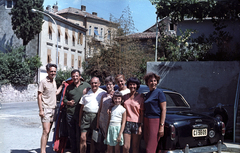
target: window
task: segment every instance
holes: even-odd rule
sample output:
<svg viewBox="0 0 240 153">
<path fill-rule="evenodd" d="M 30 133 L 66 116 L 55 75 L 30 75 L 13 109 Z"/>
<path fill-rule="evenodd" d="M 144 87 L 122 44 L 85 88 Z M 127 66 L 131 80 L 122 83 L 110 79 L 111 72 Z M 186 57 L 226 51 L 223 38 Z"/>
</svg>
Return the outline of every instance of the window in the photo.
<svg viewBox="0 0 240 153">
<path fill-rule="evenodd" d="M 58 42 L 62 41 L 59 39 L 61 39 L 60 34 L 58 31 Z"/>
<path fill-rule="evenodd" d="M 68 38 L 71 38 L 68 33 L 68 29 L 66 27 L 65 29 L 65 44 L 68 44 Z"/>
<path fill-rule="evenodd" d="M 47 49 L 47 63 L 51 63 L 52 59 L 51 58 L 51 49 Z"/>
<path fill-rule="evenodd" d="M 53 27 L 52 26 L 52 22 L 48 22 L 48 29 L 49 39 L 52 40 L 52 34 L 54 31 Z"/>
<path fill-rule="evenodd" d="M 75 39 L 76 41 L 75 35 L 75 31 L 72 31 L 72 45 L 75 46 Z"/>
<path fill-rule="evenodd" d="M 80 44 L 83 45 L 83 33 L 81 33 L 80 38 Z"/>
<path fill-rule="evenodd" d="M 174 25 L 175 24 L 171 23 L 169 25 L 169 30 L 174 30 Z"/>
<path fill-rule="evenodd" d="M 67 53 L 64 53 L 64 66 L 67 66 Z"/>
<path fill-rule="evenodd" d="M 94 35 L 98 36 L 99 35 L 98 32 L 98 27 L 94 27 Z"/>
<path fill-rule="evenodd" d="M 111 31 L 108 31 L 108 35 L 107 39 L 110 40 L 111 38 Z"/>
<path fill-rule="evenodd" d="M 89 26 L 89 35 L 91 35 L 91 26 Z"/>
<path fill-rule="evenodd" d="M 61 29 L 61 28 L 58 24 L 58 42 L 62 41 L 61 40 L 61 36 L 62 34 Z"/>
<path fill-rule="evenodd" d="M 82 68 L 81 67 L 81 56 L 78 56 L 78 69 Z"/>
<path fill-rule="evenodd" d="M 65 36 L 65 44 L 68 44 L 68 37 L 66 33 Z"/>
<path fill-rule="evenodd" d="M 103 28 L 101 28 L 100 34 L 100 38 L 103 38 Z"/>
<path fill-rule="evenodd" d="M 83 42 L 83 33 L 78 32 L 78 40 L 77 44 L 81 44 L 82 46 Z"/>
<path fill-rule="evenodd" d="M 75 45 L 75 37 L 73 35 L 72 39 L 72 43 L 74 47 Z"/>
<path fill-rule="evenodd" d="M 49 34 L 49 39 L 52 40 L 52 31 L 50 27 L 49 26 L 48 36 Z"/>
<path fill-rule="evenodd" d="M 60 52 L 58 52 L 58 65 L 60 61 Z"/>
<path fill-rule="evenodd" d="M 74 67 L 74 55 L 72 53 L 71 58 L 71 65 L 73 69 Z"/>
<path fill-rule="evenodd" d="M 8 9 L 12 9 L 14 4 L 13 0 L 5 0 L 5 8 Z"/>
</svg>

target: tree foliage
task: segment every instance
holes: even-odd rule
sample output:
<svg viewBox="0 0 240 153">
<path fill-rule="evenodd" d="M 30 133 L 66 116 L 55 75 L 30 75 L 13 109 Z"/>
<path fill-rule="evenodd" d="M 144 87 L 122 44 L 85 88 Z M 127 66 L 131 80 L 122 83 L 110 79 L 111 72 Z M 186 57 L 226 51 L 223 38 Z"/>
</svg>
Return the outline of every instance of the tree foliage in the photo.
<svg viewBox="0 0 240 153">
<path fill-rule="evenodd" d="M 10 83 L 14 85 L 26 85 L 34 82 L 37 72 L 38 68 L 42 65 L 40 59 L 37 55 L 33 57 L 30 57 L 26 56 L 23 45 L 22 47 L 17 48 L 13 48 L 7 52 L 5 53 L 0 52 L 0 84 L 3 84 Z"/>
<path fill-rule="evenodd" d="M 239 19 L 240 7 L 239 2 L 240 4 L 239 0 L 150 0 L 152 4 L 156 6 L 157 12 L 158 17 L 161 19 L 167 16 L 171 18 L 173 22 L 176 22 L 181 21 L 185 18 L 192 18 L 200 20 L 203 20 L 203 18 L 208 17 L 222 19 Z"/>
<path fill-rule="evenodd" d="M 115 22 L 113 23 L 117 23 L 118 27 L 117 28 L 117 36 L 126 36 L 134 33 L 136 29 L 134 24 L 134 20 L 133 22 L 131 11 L 129 6 L 127 6 L 122 12 L 122 16 L 121 14 L 120 18 L 115 18 L 114 16 L 110 15 L 110 21 Z"/>
<path fill-rule="evenodd" d="M 162 36 L 160 40 L 160 48 L 158 48 L 159 58 L 159 60 L 164 61 L 193 61 L 204 60 L 204 57 L 213 44 L 206 42 L 204 42 L 200 43 L 197 39 L 195 40 L 194 38 L 194 40 L 190 38 L 192 34 L 193 34 L 197 31 L 195 31 L 188 29 L 187 30 L 183 32 L 181 30 L 181 35 L 177 36 L 178 35 L 168 35 L 162 34 Z"/>
<path fill-rule="evenodd" d="M 157 10 L 157 16 L 161 19 L 167 16 L 169 17 L 172 23 L 177 23 L 182 21 L 186 18 L 194 19 L 196 22 L 203 21 L 205 17 L 211 18 L 213 25 L 216 28 L 213 32 L 206 36 L 203 34 L 196 39 L 192 39 L 189 35 L 189 37 L 185 37 L 189 34 L 194 34 L 188 30 L 182 33 L 178 36 L 162 36 L 160 42 L 161 46 L 159 49 L 160 54 L 164 56 L 160 60 L 182 60 L 186 61 L 191 60 L 239 60 L 240 55 L 238 49 L 240 45 L 239 43 L 231 44 L 232 37 L 229 32 L 225 30 L 227 26 L 225 21 L 234 20 L 239 20 L 240 12 L 240 0 L 150 0 L 155 6 Z M 216 53 L 211 52 L 212 48 Z"/>
<path fill-rule="evenodd" d="M 71 73 L 72 69 L 68 69 L 66 70 L 59 69 L 57 72 L 55 80 L 58 87 L 63 83 L 61 82 L 71 77 Z"/>
<path fill-rule="evenodd" d="M 112 36 L 111 45 L 106 47 L 100 44 L 93 41 L 88 45 L 94 48 L 98 48 L 99 51 L 95 53 L 93 57 L 86 60 L 85 66 L 84 73 L 93 76 L 98 76 L 101 80 L 102 83 L 104 80 L 107 76 L 112 75 L 114 76 L 118 74 L 124 74 L 127 78 L 133 76 L 138 77 L 140 80 L 146 72 L 146 62 L 149 61 L 151 56 L 145 52 L 143 47 L 141 43 L 138 39 L 134 39 L 127 37 L 130 34 L 134 33 L 135 28 L 134 23 L 132 19 L 131 12 L 129 6 L 121 13 L 123 13 L 119 19 L 115 18 L 111 15 L 110 20 L 111 21 L 117 24 L 116 36 Z"/>
<path fill-rule="evenodd" d="M 33 39 L 36 34 L 40 33 L 42 29 L 43 19 L 43 15 L 40 13 L 33 13 L 32 14 L 31 9 L 36 9 L 40 11 L 43 11 L 43 0 L 14 0 L 15 4 L 11 11 L 10 15 L 13 17 L 11 17 L 12 23 L 12 28 L 17 37 L 18 38 L 23 40 L 23 45 L 25 46 Z"/>
</svg>

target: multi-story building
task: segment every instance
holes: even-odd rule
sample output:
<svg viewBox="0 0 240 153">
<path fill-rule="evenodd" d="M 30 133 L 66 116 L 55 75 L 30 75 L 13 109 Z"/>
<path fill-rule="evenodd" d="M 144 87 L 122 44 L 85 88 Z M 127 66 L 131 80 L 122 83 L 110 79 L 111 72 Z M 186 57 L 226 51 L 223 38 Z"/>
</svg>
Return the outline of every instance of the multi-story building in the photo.
<svg viewBox="0 0 240 153">
<path fill-rule="evenodd" d="M 97 53 L 97 49 L 88 44 L 92 42 L 97 43 L 106 47 L 111 44 L 111 41 L 116 31 L 116 23 L 111 22 L 102 18 L 98 17 L 96 12 L 92 12 L 92 14 L 86 12 L 86 6 L 82 5 L 80 9 L 70 7 L 59 11 L 55 14 L 62 16 L 68 20 L 80 26 L 84 27 L 88 30 L 86 34 L 86 58 L 91 57 L 95 51 Z"/>
<path fill-rule="evenodd" d="M 52 10 L 49 6 L 44 12 L 44 16 L 43 21 L 42 30 L 40 34 L 35 36 L 35 39 L 31 40 L 26 47 L 27 54 L 31 56 L 35 55 L 39 55 L 43 66 L 40 67 L 36 81 L 38 82 L 42 79 L 47 75 L 45 67 L 46 63 L 57 63 L 58 67 L 64 70 L 69 68 L 78 69 L 82 72 L 82 63 L 85 59 L 85 41 L 87 29 L 55 13 L 58 7 L 54 5 Z M 14 0 L 0 0 L 0 20 L 1 18 L 0 27 L 0 51 L 5 52 L 8 48 L 13 46 L 17 47 L 22 45 L 22 40 L 17 38 L 12 29 L 11 22 L 11 17 L 9 14 L 14 5 Z M 48 15 L 52 17 L 56 23 L 55 25 L 53 21 Z"/>
<path fill-rule="evenodd" d="M 44 14 L 42 29 L 39 40 L 39 49 L 40 47 L 39 55 L 41 59 L 43 65 L 40 69 L 40 78 L 43 78 L 45 74 L 45 65 L 48 63 L 57 63 L 59 68 L 64 70 L 72 68 L 73 69 L 78 69 L 82 72 L 82 63 L 85 58 L 85 38 L 87 29 L 74 23 L 63 17 L 55 13 L 57 9 L 57 5 L 54 5 L 52 10 L 49 5 L 44 12 L 51 16 L 55 20 L 56 24 L 54 24 L 53 20 L 48 16 Z"/>
</svg>

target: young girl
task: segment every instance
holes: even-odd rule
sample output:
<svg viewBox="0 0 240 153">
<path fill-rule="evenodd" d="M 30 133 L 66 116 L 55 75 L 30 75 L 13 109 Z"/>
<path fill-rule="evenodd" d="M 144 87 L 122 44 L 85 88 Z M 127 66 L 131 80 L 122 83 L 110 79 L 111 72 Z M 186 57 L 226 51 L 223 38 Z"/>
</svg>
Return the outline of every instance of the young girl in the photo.
<svg viewBox="0 0 240 153">
<path fill-rule="evenodd" d="M 109 108 L 109 117 L 107 133 L 104 143 L 108 145 L 107 152 L 107 153 L 111 153 L 113 152 L 113 148 L 115 145 L 115 153 L 120 153 L 120 146 L 123 146 L 124 142 L 123 137 L 123 133 L 122 135 L 125 126 L 126 118 L 126 109 L 121 105 L 122 101 L 122 95 L 120 92 L 116 91 L 113 96 L 112 101 L 114 104 L 115 105 L 111 108 Z"/>
</svg>

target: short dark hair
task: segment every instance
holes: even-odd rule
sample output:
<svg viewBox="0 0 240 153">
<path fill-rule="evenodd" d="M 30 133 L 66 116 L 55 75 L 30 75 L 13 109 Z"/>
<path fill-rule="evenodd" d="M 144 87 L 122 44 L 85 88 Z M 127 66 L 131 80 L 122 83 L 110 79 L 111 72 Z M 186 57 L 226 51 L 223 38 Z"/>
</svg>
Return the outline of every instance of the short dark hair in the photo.
<svg viewBox="0 0 240 153">
<path fill-rule="evenodd" d="M 46 66 L 46 70 L 49 71 L 51 67 L 55 67 L 57 70 L 57 65 L 56 64 L 48 63 Z"/>
<path fill-rule="evenodd" d="M 75 69 L 71 71 L 71 77 L 72 75 L 72 74 L 76 73 L 77 71 L 81 77 L 81 74 L 79 70 Z"/>
<path fill-rule="evenodd" d="M 112 100 L 113 105 L 114 103 L 113 99 L 116 95 L 116 97 L 123 97 L 122 93 L 120 91 L 116 91 L 113 95 Z M 123 103 L 123 98 L 122 101 L 121 103 Z"/>
<path fill-rule="evenodd" d="M 111 82 L 112 82 L 114 86 L 115 84 L 115 80 L 113 76 L 109 76 L 105 78 L 105 84 Z"/>
<path fill-rule="evenodd" d="M 134 77 L 130 77 L 127 81 L 127 86 L 129 89 L 129 84 L 132 83 L 136 83 L 137 85 L 137 89 L 135 90 L 138 90 L 140 86 L 141 83 L 140 82 L 138 78 Z"/>
<path fill-rule="evenodd" d="M 148 84 L 148 80 L 153 77 L 157 80 L 157 84 L 158 82 L 159 84 L 160 76 L 152 72 L 148 73 L 144 76 L 144 79 L 147 86 Z"/>
</svg>

